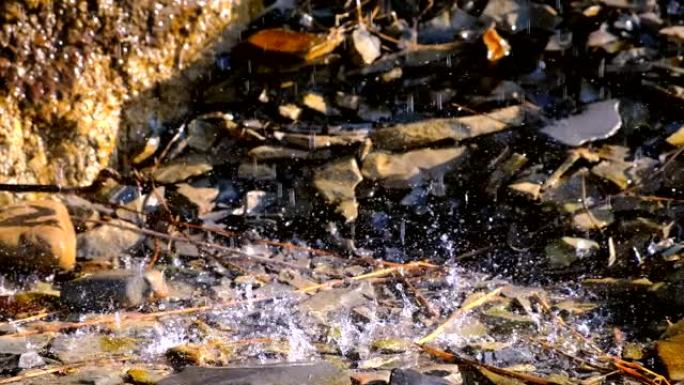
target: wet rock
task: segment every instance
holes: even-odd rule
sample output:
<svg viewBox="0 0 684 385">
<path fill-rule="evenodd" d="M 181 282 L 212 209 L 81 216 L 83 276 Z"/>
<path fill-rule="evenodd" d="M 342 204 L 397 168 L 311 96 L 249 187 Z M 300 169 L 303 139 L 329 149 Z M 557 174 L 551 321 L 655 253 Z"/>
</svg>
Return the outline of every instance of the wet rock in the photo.
<svg viewBox="0 0 684 385">
<path fill-rule="evenodd" d="M 608 138 L 616 133 L 622 125 L 622 121 L 619 111 L 619 102 L 616 100 L 607 100 L 588 105 L 583 112 L 555 122 L 543 128 L 542 132 L 559 142 L 569 146 L 580 146 L 585 143 Z"/>
<path fill-rule="evenodd" d="M 201 385 L 205 384 L 222 385 L 347 385 L 351 383 L 349 377 L 331 364 L 324 362 L 317 363 L 283 364 L 269 364 L 252 367 L 218 368 L 211 368 L 191 367 L 178 374 L 172 375 L 161 381 L 158 385 Z"/>
<path fill-rule="evenodd" d="M 212 211 L 215 206 L 215 201 L 219 194 L 218 188 L 214 187 L 196 187 L 186 183 L 177 185 L 176 193 L 184 197 L 194 208 L 196 212 L 196 215 L 202 215 Z"/>
<path fill-rule="evenodd" d="M 439 149 L 422 149 L 399 154 L 394 154 L 383 152 L 371 152 L 363 161 L 362 173 L 365 178 L 376 181 L 389 188 L 411 188 L 427 184 L 433 180 L 441 180 L 446 173 L 454 169 L 463 159 L 466 153 L 466 148 L 462 147 Z"/>
<path fill-rule="evenodd" d="M 220 127 L 214 123 L 198 117 L 190 122 L 187 127 L 188 135 L 187 140 L 187 144 L 190 148 L 205 152 L 212 148 L 213 145 L 216 141 L 220 132 Z"/>
<path fill-rule="evenodd" d="M 270 194 L 264 191 L 255 190 L 247 192 L 245 196 L 244 213 L 246 215 L 256 215 L 265 214 L 274 204 L 276 200 L 275 194 Z"/>
<path fill-rule="evenodd" d="M 340 107 L 352 110 L 358 109 L 360 100 L 360 97 L 357 95 L 346 94 L 338 91 L 335 96 L 335 103 Z"/>
<path fill-rule="evenodd" d="M 361 59 L 362 63 L 367 65 L 373 63 L 381 54 L 381 43 L 379 38 L 371 34 L 362 24 L 352 32 L 352 41 L 355 51 Z"/>
<path fill-rule="evenodd" d="M 84 334 L 76 335 L 60 334 L 51 341 L 48 352 L 51 356 L 56 358 L 63 363 L 71 363 L 83 361 L 85 357 L 92 357 L 101 356 L 105 354 L 118 354 L 131 353 L 141 348 L 140 344 L 140 340 L 124 337 L 112 337 L 94 334 Z"/>
<path fill-rule="evenodd" d="M 21 292 L 10 295 L 0 295 L 0 318 L 5 319 L 15 319 L 22 318 L 44 311 L 57 310 L 59 301 L 59 294 L 51 288 L 44 291 L 37 291 Z"/>
<path fill-rule="evenodd" d="M 609 7 L 627 9 L 636 11 L 645 12 L 653 9 L 656 5 L 656 0 L 601 0 L 602 3 Z"/>
<path fill-rule="evenodd" d="M 512 33 L 529 30 L 529 28 L 535 28 L 553 31 L 556 26 L 560 21 L 557 12 L 551 7 L 536 2 L 516 0 L 493 0 L 488 2 L 482 14 L 496 21 L 497 25 Z"/>
<path fill-rule="evenodd" d="M 327 202 L 337 206 L 337 211 L 349 222 L 354 221 L 358 215 L 358 205 L 355 195 L 355 188 L 363 179 L 355 158 L 348 158 L 346 159 L 338 160 L 328 163 L 314 171 L 313 184 Z"/>
<path fill-rule="evenodd" d="M 480 115 L 475 115 L 456 118 L 441 118 L 396 125 L 391 127 L 376 130 L 371 136 L 374 145 L 379 149 L 395 150 L 413 148 L 427 145 L 449 139 L 459 141 L 497 132 L 512 126 L 522 125 L 525 118 L 525 109 L 520 106 L 512 106 Z"/>
<path fill-rule="evenodd" d="M 579 229 L 586 231 L 601 229 L 605 228 L 615 221 L 615 217 L 610 207 L 606 205 L 594 207 L 587 210 L 580 210 L 575 214 L 573 215 L 572 220 L 573 225 Z"/>
<path fill-rule="evenodd" d="M 684 125 L 677 130 L 677 131 L 672 134 L 666 139 L 669 144 L 679 147 L 684 146 Z"/>
<path fill-rule="evenodd" d="M 656 350 L 659 358 L 667 370 L 668 376 L 670 380 L 677 381 L 684 380 L 684 334 L 680 334 L 669 338 L 657 341 L 656 344 Z"/>
<path fill-rule="evenodd" d="M 383 383 L 389 383 L 389 380 L 391 373 L 389 370 L 355 370 L 349 374 L 354 384 L 363 385 L 367 385 Z"/>
<path fill-rule="evenodd" d="M 601 48 L 607 52 L 611 53 L 615 53 L 617 51 L 619 42 L 620 41 L 618 37 L 608 31 L 608 27 L 606 24 L 602 24 L 598 29 L 590 34 L 587 41 L 587 47 L 594 48 Z"/>
<path fill-rule="evenodd" d="M 119 385 L 124 383 L 124 380 L 121 375 L 117 370 L 105 369 L 91 369 L 93 368 L 79 371 L 73 378 L 73 383 L 87 385 Z M 65 380 L 69 378 L 68 376 Z"/>
<path fill-rule="evenodd" d="M 42 335 L 39 335 L 23 337 L 7 336 L 0 336 L 0 355 L 20 355 L 31 352 L 43 350 L 54 336 L 47 334 Z"/>
<path fill-rule="evenodd" d="M 656 160 L 646 157 L 641 157 L 632 161 L 627 161 L 615 159 L 604 160 L 592 168 L 591 172 L 596 175 L 613 183 L 623 190 L 630 186 L 637 186 L 643 189 L 648 189 L 648 191 L 653 191 L 657 190 L 659 184 L 650 178 L 653 174 L 658 163 Z M 644 181 L 649 181 L 648 185 L 644 186 Z"/>
<path fill-rule="evenodd" d="M 125 373 L 129 381 L 136 385 L 155 385 L 165 377 L 168 375 L 168 371 L 152 370 L 147 369 L 143 368 L 131 368 Z"/>
<path fill-rule="evenodd" d="M 0 259 L 3 270 L 11 270 L 16 268 L 27 269 L 38 272 L 49 272 L 57 269 L 72 270 L 75 264 L 76 246 L 76 237 L 72 222 L 65 206 L 60 202 L 44 200 L 19 203 L 5 207 L 0 212 Z"/>
<path fill-rule="evenodd" d="M 452 385 L 449 381 L 437 376 L 426 375 L 411 369 L 394 369 L 391 373 L 389 384 L 392 385 Z"/>
<path fill-rule="evenodd" d="M 207 157 L 202 155 L 192 155 L 186 157 L 177 159 L 154 170 L 152 176 L 156 182 L 169 184 L 174 183 L 181 182 L 191 177 L 204 174 L 212 170 L 213 166 L 209 161 Z"/>
<path fill-rule="evenodd" d="M 193 365 L 197 366 L 216 365 L 227 365 L 234 353 L 231 347 L 212 340 L 204 344 L 186 344 L 175 346 L 166 351 L 166 358 L 173 368 L 180 369 Z"/>
<path fill-rule="evenodd" d="M 358 111 L 358 115 L 361 119 L 372 122 L 376 122 L 389 121 L 392 117 L 392 112 L 387 108 L 383 106 L 372 106 L 363 102 L 359 107 Z"/>
<path fill-rule="evenodd" d="M 18 367 L 22 369 L 28 369 L 41 367 L 46 365 L 45 360 L 37 352 L 33 351 L 31 352 L 27 352 L 20 355 L 18 362 Z"/>
<path fill-rule="evenodd" d="M 253 162 L 249 162 L 240 164 L 237 175 L 240 178 L 258 180 L 272 180 L 276 179 L 277 175 L 275 166 L 264 164 L 257 164 Z"/>
<path fill-rule="evenodd" d="M 383 339 L 375 340 L 370 344 L 372 349 L 382 353 L 388 354 L 401 353 L 411 350 L 415 348 L 415 343 L 411 340 L 395 338 L 387 338 Z"/>
<path fill-rule="evenodd" d="M 327 116 L 339 115 L 339 111 L 330 105 L 326 99 L 321 95 L 317 93 L 312 92 L 308 92 L 303 95 L 302 104 L 309 108 Z"/>
<path fill-rule="evenodd" d="M 299 309 L 312 315 L 319 319 L 321 322 L 325 322 L 329 313 L 337 311 L 349 310 L 357 306 L 363 305 L 374 297 L 374 291 L 372 286 L 367 284 L 363 284 L 353 288 L 342 288 L 323 291 L 316 294 L 298 305 Z"/>
<path fill-rule="evenodd" d="M 104 261 L 113 261 L 138 245 L 144 238 L 135 225 L 129 222 L 118 219 L 113 219 L 108 223 L 78 235 L 77 239 L 78 247 L 78 255 L 80 259 Z"/>
<path fill-rule="evenodd" d="M 287 105 L 283 105 L 279 106 L 278 110 L 280 115 L 294 121 L 298 120 L 303 110 L 296 105 L 294 104 L 285 104 Z"/>
<path fill-rule="evenodd" d="M 162 272 L 156 271 L 141 272 L 129 270 L 113 270 L 95 274 L 64 283 L 61 290 L 61 301 L 66 305 L 74 309 L 101 311 L 140 306 L 147 300 L 153 297 L 161 298 L 168 295 L 168 291 Z"/>
</svg>

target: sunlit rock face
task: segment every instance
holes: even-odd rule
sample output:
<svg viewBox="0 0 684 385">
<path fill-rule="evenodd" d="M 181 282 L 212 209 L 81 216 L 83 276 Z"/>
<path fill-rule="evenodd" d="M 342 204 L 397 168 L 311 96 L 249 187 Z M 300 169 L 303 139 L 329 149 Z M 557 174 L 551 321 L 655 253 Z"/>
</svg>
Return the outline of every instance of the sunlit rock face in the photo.
<svg viewBox="0 0 684 385">
<path fill-rule="evenodd" d="M 65 185 L 82 185 L 90 183 L 101 169 L 109 164 L 116 148 L 127 148 L 150 132 L 151 126 L 178 120 L 187 113 L 193 84 L 202 79 L 212 67 L 216 52 L 224 50 L 233 43 L 240 28 L 249 18 L 249 0 L 161 0 L 89 1 L 7 0 L 0 3 L 0 183 L 59 183 Z M 0 202 L 10 201 L 10 196 L 3 196 Z"/>
</svg>

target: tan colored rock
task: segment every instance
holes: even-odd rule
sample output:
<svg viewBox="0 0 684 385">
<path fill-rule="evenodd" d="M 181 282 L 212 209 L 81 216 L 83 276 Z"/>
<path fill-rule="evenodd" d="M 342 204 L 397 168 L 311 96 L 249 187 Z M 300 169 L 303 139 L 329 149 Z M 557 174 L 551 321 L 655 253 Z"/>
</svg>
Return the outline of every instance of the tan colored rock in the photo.
<svg viewBox="0 0 684 385">
<path fill-rule="evenodd" d="M 372 180 L 378 181 L 388 188 L 410 188 L 426 184 L 431 180 L 440 180 L 444 174 L 454 169 L 463 159 L 466 152 L 465 146 L 440 149 L 422 149 L 399 154 L 394 154 L 383 152 L 372 152 L 364 159 L 362 171 L 363 176 Z"/>
<path fill-rule="evenodd" d="M 336 160 L 326 164 L 314 171 L 314 177 L 313 184 L 328 203 L 336 205 L 339 213 L 346 218 L 347 222 L 354 221 L 358 215 L 358 205 L 355 195 L 355 188 L 363 179 L 355 158 L 350 158 Z"/>
<path fill-rule="evenodd" d="M 677 130 L 677 131 L 672 134 L 666 139 L 669 144 L 679 147 L 684 146 L 684 125 Z"/>
<path fill-rule="evenodd" d="M 667 370 L 669 379 L 673 381 L 677 381 L 684 380 L 684 334 L 680 334 L 670 338 L 658 341 L 656 345 L 657 354 Z"/>
<path fill-rule="evenodd" d="M 192 85 L 212 69 L 216 50 L 226 50 L 236 39 L 238 30 L 249 18 L 248 0 L 220 0 L 208 2 L 184 2 L 173 0 L 129 2 L 114 2 L 105 0 L 65 2 L 7 0 L 0 3 L 0 17 L 3 21 L 0 37 L 0 183 L 59 183 L 70 186 L 90 184 L 102 168 L 108 165 L 117 146 L 130 151 L 150 133 L 150 124 L 175 122 L 189 112 Z M 0 203 L 14 199 L 6 194 L 0 198 Z"/>
<path fill-rule="evenodd" d="M 62 203 L 48 200 L 40 200 L 19 203 L 5 208 L 0 212 L 0 264 L 4 270 L 11 270 L 15 268 L 28 269 L 39 272 L 48 272 L 59 269 L 70 270 L 74 268 L 76 249 L 76 235 L 70 218 L 66 208 Z"/>
<path fill-rule="evenodd" d="M 449 139 L 459 141 L 500 131 L 512 126 L 520 125 L 524 122 L 525 110 L 522 106 L 511 106 L 484 114 L 453 118 L 446 118 L 432 119 L 397 125 L 375 131 L 371 137 L 376 147 L 380 149 L 394 150 L 414 148 Z"/>
</svg>

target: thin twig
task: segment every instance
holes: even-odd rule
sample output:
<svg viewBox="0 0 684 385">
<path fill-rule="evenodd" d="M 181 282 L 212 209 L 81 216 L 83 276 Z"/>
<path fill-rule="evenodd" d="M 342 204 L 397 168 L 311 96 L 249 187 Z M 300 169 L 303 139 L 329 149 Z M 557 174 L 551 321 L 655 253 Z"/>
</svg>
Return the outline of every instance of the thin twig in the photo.
<svg viewBox="0 0 684 385">
<path fill-rule="evenodd" d="M 433 331 L 416 342 L 421 345 L 431 342 L 444 332 L 453 322 L 455 320 L 462 315 L 492 300 L 502 291 L 503 287 L 499 287 L 485 294 L 473 301 L 461 307 L 453 312 L 452 313 L 445 322 L 440 325 Z"/>
</svg>

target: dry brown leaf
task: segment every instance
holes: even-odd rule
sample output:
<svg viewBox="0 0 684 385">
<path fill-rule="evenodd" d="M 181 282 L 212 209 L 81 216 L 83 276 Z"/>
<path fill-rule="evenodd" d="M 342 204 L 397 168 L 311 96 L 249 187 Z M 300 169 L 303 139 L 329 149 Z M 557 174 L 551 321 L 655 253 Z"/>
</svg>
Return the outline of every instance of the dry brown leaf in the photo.
<svg viewBox="0 0 684 385">
<path fill-rule="evenodd" d="M 492 62 L 496 62 L 509 55 L 511 51 L 511 46 L 505 39 L 500 36 L 494 27 L 490 27 L 483 35 L 483 40 L 487 48 L 487 58 Z"/>
<path fill-rule="evenodd" d="M 315 34 L 291 31 L 283 28 L 270 29 L 262 30 L 250 36 L 247 40 L 252 45 L 265 51 L 303 56 L 307 54 L 311 48 L 321 41 L 321 37 Z"/>
<path fill-rule="evenodd" d="M 338 28 L 331 29 L 329 34 L 324 35 L 302 32 L 297 32 L 282 28 L 274 28 L 260 31 L 250 36 L 246 41 L 251 45 L 268 53 L 291 55 L 299 58 L 308 62 L 313 61 L 326 55 L 332 52 L 344 39 L 343 31 Z"/>
</svg>

